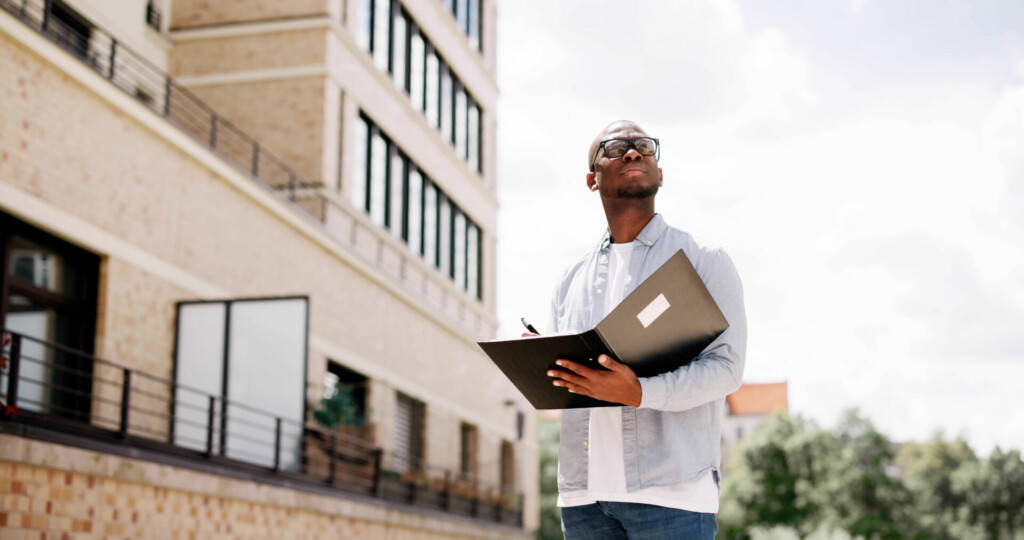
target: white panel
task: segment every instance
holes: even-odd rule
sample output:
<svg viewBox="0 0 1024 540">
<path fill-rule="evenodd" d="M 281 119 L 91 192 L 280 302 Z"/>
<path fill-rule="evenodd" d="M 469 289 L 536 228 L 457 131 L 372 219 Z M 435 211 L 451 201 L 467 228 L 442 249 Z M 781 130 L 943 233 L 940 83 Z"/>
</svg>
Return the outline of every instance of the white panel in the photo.
<svg viewBox="0 0 1024 540">
<path fill-rule="evenodd" d="M 306 321 L 307 301 L 300 298 L 231 302 L 228 372 L 228 429 L 227 455 L 233 458 L 266 466 L 273 466 L 275 417 L 285 419 L 281 446 L 282 469 L 298 471 L 300 466 L 301 430 L 304 410 L 307 327 Z"/>
<path fill-rule="evenodd" d="M 176 375 L 174 443 L 181 446 L 198 450 L 206 450 L 209 395 L 221 396 L 223 388 L 224 341 L 225 303 L 209 303 L 184 304 L 180 307 L 175 361 Z M 215 430 L 214 451 L 219 447 L 219 419 L 215 419 Z"/>
</svg>

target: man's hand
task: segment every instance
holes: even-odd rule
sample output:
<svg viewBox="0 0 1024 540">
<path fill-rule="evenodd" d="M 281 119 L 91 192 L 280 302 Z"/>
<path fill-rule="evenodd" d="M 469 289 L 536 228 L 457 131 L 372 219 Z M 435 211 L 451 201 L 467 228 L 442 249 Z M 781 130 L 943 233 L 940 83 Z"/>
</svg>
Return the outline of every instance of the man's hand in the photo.
<svg viewBox="0 0 1024 540">
<path fill-rule="evenodd" d="M 597 399 L 637 407 L 641 404 L 642 388 L 632 369 L 626 365 L 616 361 L 603 353 L 598 359 L 601 366 L 605 367 L 608 371 L 591 368 L 578 363 L 562 359 L 555 362 L 562 370 L 550 370 L 547 374 L 555 379 L 552 385 L 566 388 L 570 392 L 588 396 Z"/>
</svg>

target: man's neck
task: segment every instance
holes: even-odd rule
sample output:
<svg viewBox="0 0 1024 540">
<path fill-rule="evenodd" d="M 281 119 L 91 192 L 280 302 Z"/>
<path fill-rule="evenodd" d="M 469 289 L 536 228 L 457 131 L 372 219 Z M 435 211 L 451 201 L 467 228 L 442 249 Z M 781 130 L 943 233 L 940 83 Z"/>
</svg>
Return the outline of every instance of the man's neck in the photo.
<svg viewBox="0 0 1024 540">
<path fill-rule="evenodd" d="M 626 243 L 634 241 L 639 234 L 654 216 L 654 197 L 646 199 L 607 199 L 603 200 L 606 216 L 611 237 L 614 243 Z"/>
</svg>

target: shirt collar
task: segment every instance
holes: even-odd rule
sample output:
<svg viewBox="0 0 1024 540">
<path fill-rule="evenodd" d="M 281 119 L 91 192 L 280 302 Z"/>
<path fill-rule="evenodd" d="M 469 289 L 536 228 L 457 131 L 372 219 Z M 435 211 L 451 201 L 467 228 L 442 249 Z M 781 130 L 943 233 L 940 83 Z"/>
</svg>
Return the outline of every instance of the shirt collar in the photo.
<svg viewBox="0 0 1024 540">
<path fill-rule="evenodd" d="M 661 235 L 667 226 L 664 221 L 660 213 L 656 213 L 649 221 L 637 236 L 636 241 L 648 247 L 650 247 Z M 610 230 L 606 229 L 599 246 L 599 250 L 605 250 L 611 242 Z"/>
</svg>

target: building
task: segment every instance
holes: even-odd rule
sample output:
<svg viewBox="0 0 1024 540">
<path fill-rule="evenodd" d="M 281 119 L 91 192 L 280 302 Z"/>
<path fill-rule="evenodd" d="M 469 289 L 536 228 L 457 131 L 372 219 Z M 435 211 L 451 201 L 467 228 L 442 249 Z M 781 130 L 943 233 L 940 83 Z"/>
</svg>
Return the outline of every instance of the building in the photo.
<svg viewBox="0 0 1024 540">
<path fill-rule="evenodd" d="M 527 537 L 537 522 L 537 448 L 530 406 L 474 345 L 496 333 L 496 0 L 246 0 L 242 1 L 158 0 L 115 5 L 98 0 L 0 0 L 0 324 L 11 337 L 0 376 L 0 399 L 7 405 L 0 426 L 0 536 L 46 532 L 140 536 L 409 537 Z"/>
<path fill-rule="evenodd" d="M 737 390 L 726 397 L 727 410 L 722 429 L 722 456 L 726 469 L 729 455 L 738 444 L 757 430 L 775 412 L 788 413 L 788 382 L 778 383 L 745 383 Z"/>
</svg>

